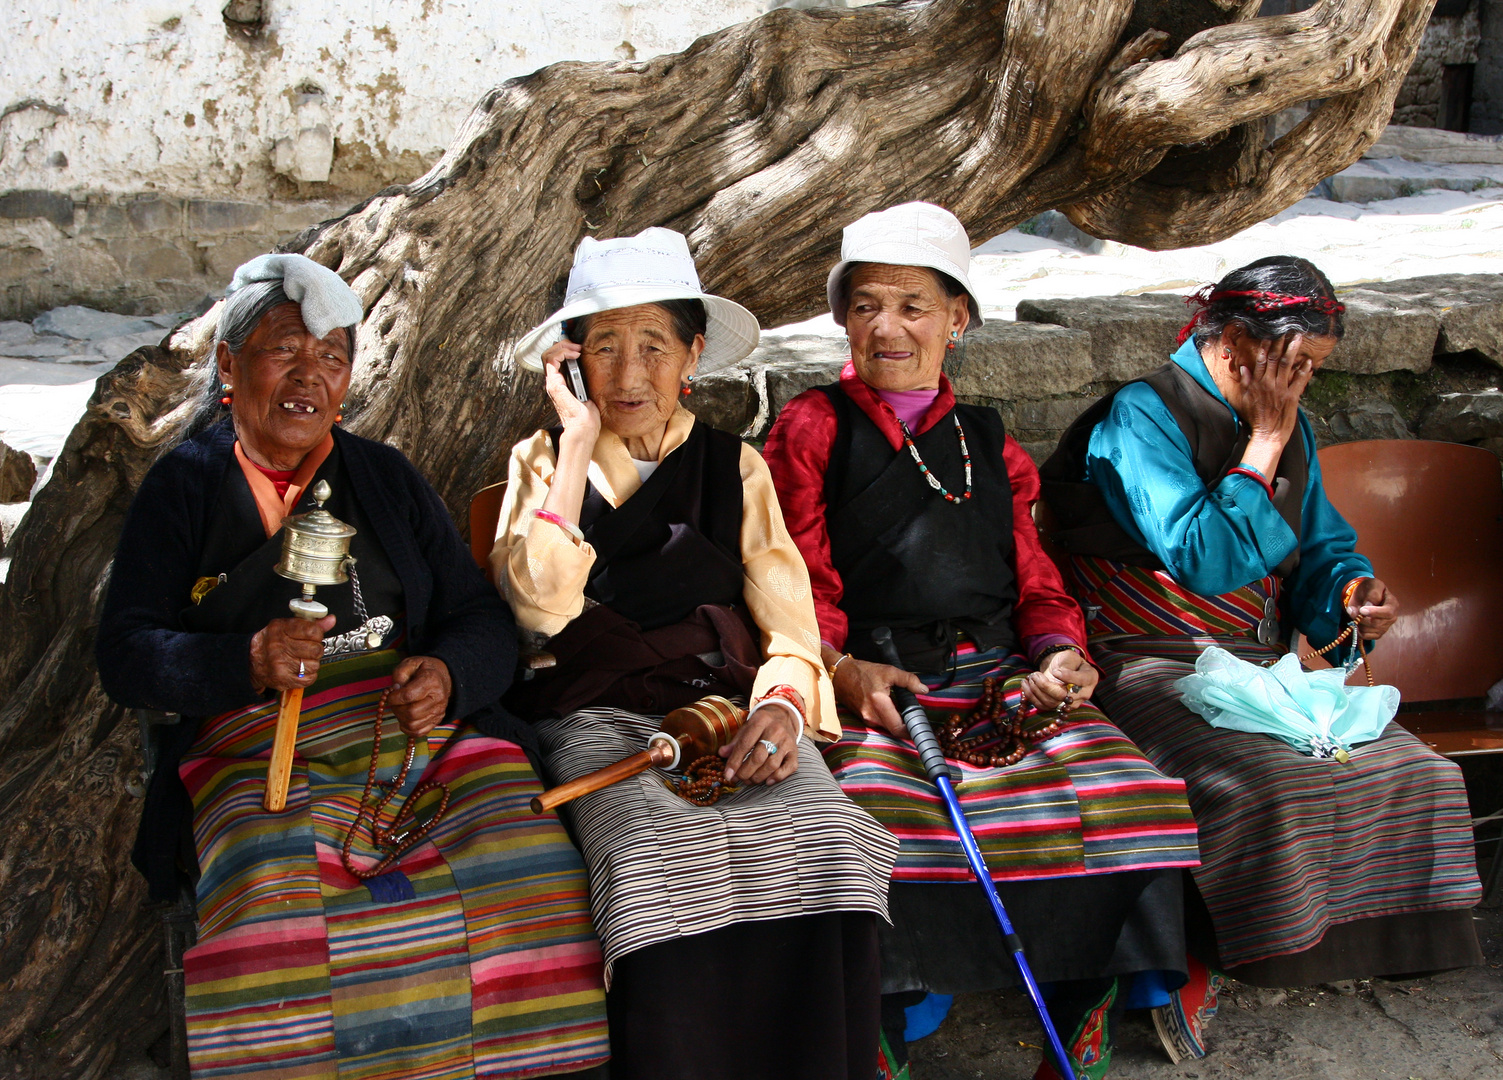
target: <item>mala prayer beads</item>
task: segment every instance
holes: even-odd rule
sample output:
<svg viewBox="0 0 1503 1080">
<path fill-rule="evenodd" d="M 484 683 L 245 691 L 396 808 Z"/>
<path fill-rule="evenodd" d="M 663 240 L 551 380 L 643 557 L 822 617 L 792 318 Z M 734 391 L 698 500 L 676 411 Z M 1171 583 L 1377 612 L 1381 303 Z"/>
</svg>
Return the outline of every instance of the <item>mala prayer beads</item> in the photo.
<svg viewBox="0 0 1503 1080">
<path fill-rule="evenodd" d="M 670 788 L 687 801 L 697 806 L 711 806 L 723 795 L 735 791 L 737 785 L 727 785 L 724 780 L 724 760 L 717 755 L 706 755 L 697 759 L 686 767 L 683 776 L 669 782 Z"/>
<path fill-rule="evenodd" d="M 1070 694 L 1061 703 L 1049 723 L 1033 731 L 1023 732 L 1023 721 L 1038 710 L 1024 698 L 1012 714 L 1008 716 L 1005 695 L 993 677 L 983 680 L 981 698 L 969 718 L 958 713 L 953 713 L 937 734 L 945 757 L 979 767 L 1007 767 L 1017 763 L 1026 755 L 1030 746 L 1059 734 L 1065 724 L 1067 708 L 1073 701 L 1074 684 L 1069 685 Z M 967 738 L 963 738 L 964 731 L 979 721 L 989 723 L 992 730 Z M 1002 734 L 1003 740 L 999 746 L 988 748 L 983 745 L 993 737 L 993 732 Z"/>
</svg>

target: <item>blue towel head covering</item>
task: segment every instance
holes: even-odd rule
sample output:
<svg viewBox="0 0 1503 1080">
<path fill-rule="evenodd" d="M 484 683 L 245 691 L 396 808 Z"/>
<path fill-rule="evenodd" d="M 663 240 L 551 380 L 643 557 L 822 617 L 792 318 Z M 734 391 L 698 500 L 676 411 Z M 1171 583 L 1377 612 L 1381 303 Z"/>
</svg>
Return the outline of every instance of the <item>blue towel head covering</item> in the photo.
<svg viewBox="0 0 1503 1080">
<path fill-rule="evenodd" d="M 320 340 L 337 328 L 359 325 L 364 315 L 363 306 L 355 293 L 337 273 L 300 254 L 265 254 L 257 257 L 237 268 L 226 292 L 226 303 L 218 320 L 221 337 L 234 318 L 236 294 L 254 282 L 279 281 L 288 299 L 300 305 L 304 326 Z"/>
</svg>

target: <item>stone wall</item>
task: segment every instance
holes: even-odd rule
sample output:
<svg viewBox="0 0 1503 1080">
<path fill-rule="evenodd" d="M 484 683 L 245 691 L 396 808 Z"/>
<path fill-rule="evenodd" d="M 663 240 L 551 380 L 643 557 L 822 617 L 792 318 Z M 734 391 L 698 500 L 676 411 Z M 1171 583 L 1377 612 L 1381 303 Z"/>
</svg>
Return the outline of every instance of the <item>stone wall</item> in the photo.
<svg viewBox="0 0 1503 1080">
<path fill-rule="evenodd" d="M 178 310 L 222 289 L 241 256 L 263 250 L 387 185 L 417 178 L 436 160 L 474 104 L 494 85 L 562 60 L 634 61 L 685 48 L 701 35 L 764 13 L 768 0 L 554 0 L 548 3 L 494 4 L 463 0 L 230 0 L 38 0 L 7 5 L 0 43 L 0 319 L 26 319 L 57 305 L 79 303 L 132 314 Z"/>
<path fill-rule="evenodd" d="M 1339 290 L 1347 309 L 1345 339 L 1310 385 L 1304 403 L 1320 444 L 1375 438 L 1426 438 L 1483 445 L 1503 455 L 1503 275 L 1442 275 Z M 1008 429 L 1039 463 L 1046 458 L 1069 423 L 1103 393 L 1164 363 L 1188 314 L 1180 295 L 1150 295 L 1021 301 L 1016 322 L 992 321 L 968 336 L 965 359 L 953 384 L 961 400 L 998 407 Z M 697 380 L 688 404 L 701 418 L 720 427 L 760 441 L 784 403 L 808 388 L 835 380 L 848 354 L 844 340 L 809 336 L 771 339 L 742 364 Z"/>
<path fill-rule="evenodd" d="M 1479 13 L 1475 0 L 1470 3 L 1443 0 L 1427 25 L 1415 60 L 1396 98 L 1392 122 L 1396 124 L 1438 128 L 1442 122 L 1442 76 L 1445 65 L 1478 64 L 1481 37 Z"/>
</svg>

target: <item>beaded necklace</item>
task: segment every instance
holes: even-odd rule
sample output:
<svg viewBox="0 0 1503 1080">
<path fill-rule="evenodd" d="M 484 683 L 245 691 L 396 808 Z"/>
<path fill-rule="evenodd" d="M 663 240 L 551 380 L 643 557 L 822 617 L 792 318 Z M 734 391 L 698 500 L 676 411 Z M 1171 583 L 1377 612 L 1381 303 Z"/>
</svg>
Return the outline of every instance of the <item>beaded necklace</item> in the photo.
<svg viewBox="0 0 1503 1080">
<path fill-rule="evenodd" d="M 949 492 L 939 481 L 923 460 L 913 438 L 911 431 L 902 419 L 898 420 L 906 446 L 921 472 L 932 488 L 939 492 L 949 502 L 958 503 L 968 500 L 972 497 L 972 464 L 964 432 L 958 417 L 952 413 L 952 417 L 959 440 L 964 465 L 965 479 L 965 490 L 960 497 Z"/>
</svg>

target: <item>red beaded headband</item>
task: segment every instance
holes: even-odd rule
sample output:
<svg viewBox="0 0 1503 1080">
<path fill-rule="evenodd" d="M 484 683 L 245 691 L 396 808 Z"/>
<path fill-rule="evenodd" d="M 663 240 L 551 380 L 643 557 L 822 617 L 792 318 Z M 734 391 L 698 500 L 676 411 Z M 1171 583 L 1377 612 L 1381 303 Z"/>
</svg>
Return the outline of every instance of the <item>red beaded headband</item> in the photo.
<svg viewBox="0 0 1503 1080">
<path fill-rule="evenodd" d="M 1201 320 L 1208 306 L 1224 298 L 1241 297 L 1253 298 L 1250 306 L 1254 311 L 1265 312 L 1300 305 L 1308 305 L 1315 310 L 1331 316 L 1343 314 L 1346 306 L 1331 298 L 1294 295 L 1261 290 L 1217 290 L 1210 284 L 1185 298 L 1186 304 L 1200 308 L 1180 332 L 1177 343 L 1184 344 Z"/>
</svg>

